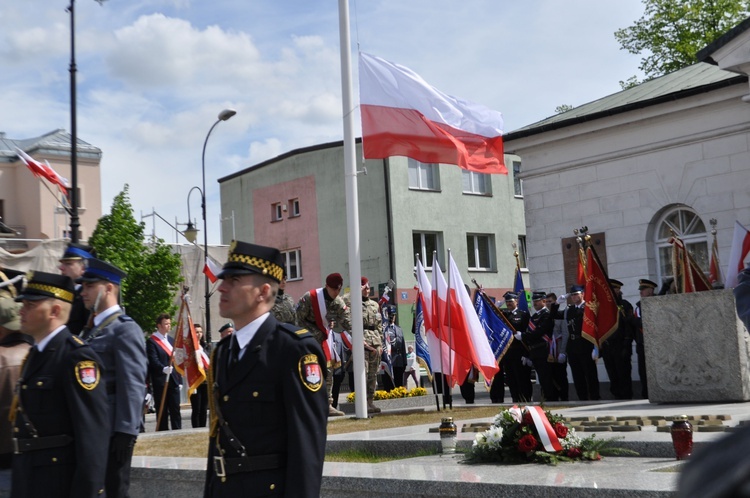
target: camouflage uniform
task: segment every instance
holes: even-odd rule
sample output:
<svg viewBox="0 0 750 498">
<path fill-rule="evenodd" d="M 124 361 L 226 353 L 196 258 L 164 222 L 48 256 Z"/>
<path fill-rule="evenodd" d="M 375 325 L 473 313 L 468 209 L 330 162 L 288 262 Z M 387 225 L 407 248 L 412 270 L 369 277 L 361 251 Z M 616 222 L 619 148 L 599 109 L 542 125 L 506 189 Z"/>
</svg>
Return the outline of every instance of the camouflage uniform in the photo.
<svg viewBox="0 0 750 498">
<path fill-rule="evenodd" d="M 280 322 L 296 325 L 295 303 L 289 294 L 283 294 L 279 293 L 276 297 L 274 306 L 271 311 L 275 318 Z"/>
<path fill-rule="evenodd" d="M 296 314 L 297 325 L 310 331 L 319 343 L 321 344 L 327 339 L 325 331 L 319 330 L 313 309 L 314 305 L 311 297 L 311 293 L 308 290 L 300 299 L 297 305 Z M 351 319 L 350 310 L 340 296 L 331 300 L 328 296 L 324 288 L 323 292 L 325 297 L 326 307 L 326 323 L 334 322 L 345 330 L 351 330 Z M 332 402 L 332 368 L 327 368 L 326 383 L 329 402 L 329 406 Z"/>
<path fill-rule="evenodd" d="M 383 330 L 381 314 L 377 302 L 368 298 L 363 298 L 362 307 L 364 340 L 365 346 L 365 365 L 367 376 L 366 385 L 368 398 L 373 398 L 377 382 L 377 375 L 380 367 L 383 339 Z M 350 295 L 346 294 L 343 298 L 348 307 L 350 305 Z"/>
</svg>

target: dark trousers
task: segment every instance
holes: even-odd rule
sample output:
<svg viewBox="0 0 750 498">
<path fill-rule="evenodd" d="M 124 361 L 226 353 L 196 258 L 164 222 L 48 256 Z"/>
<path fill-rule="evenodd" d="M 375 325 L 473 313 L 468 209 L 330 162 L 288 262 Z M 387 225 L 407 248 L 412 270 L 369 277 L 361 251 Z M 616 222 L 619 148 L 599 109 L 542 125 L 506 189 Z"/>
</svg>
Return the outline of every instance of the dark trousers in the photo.
<svg viewBox="0 0 750 498">
<path fill-rule="evenodd" d="M 600 400 L 598 375 L 595 361 L 591 357 L 593 346 L 572 350 L 569 348 L 568 360 L 572 375 L 577 396 L 579 400 Z M 578 341 L 584 341 L 579 338 Z"/>
<path fill-rule="evenodd" d="M 107 498 L 129 498 L 130 475 L 133 449 L 131 448 L 125 459 L 119 462 L 110 448 L 108 455 L 105 478 L 105 489 Z"/>
<path fill-rule="evenodd" d="M 207 423 L 208 395 L 208 390 L 207 383 L 204 382 L 198 386 L 190 398 L 191 408 L 192 408 L 191 417 L 191 425 L 193 428 L 206 427 Z"/>
<path fill-rule="evenodd" d="M 435 373 L 433 378 L 438 394 L 443 394 L 443 401 L 444 405 L 448 405 L 452 404 L 452 400 L 451 389 L 448 385 L 447 379 L 443 377 L 442 373 Z"/>
<path fill-rule="evenodd" d="M 394 366 L 393 369 L 394 373 L 394 377 L 393 382 L 394 380 L 395 387 L 403 387 L 404 385 L 404 377 L 405 367 L 398 367 Z"/>
<path fill-rule="evenodd" d="M 501 362 L 501 369 L 505 374 L 505 379 L 509 389 L 513 402 L 528 402 L 532 400 L 533 389 L 531 382 L 531 368 L 523 365 L 521 361 L 522 354 L 511 349 L 506 353 Z"/>
<path fill-rule="evenodd" d="M 342 370 L 338 370 L 338 374 L 334 372 L 333 378 L 332 393 L 333 402 L 332 400 L 332 405 L 334 408 L 338 408 L 338 400 L 341 386 L 343 382 L 346 373 Z M 354 390 L 352 385 L 351 391 Z"/>
<path fill-rule="evenodd" d="M 537 356 L 531 358 L 537 377 L 539 383 L 541 387 L 542 401 L 557 401 L 557 394 L 552 381 L 552 375 L 549 363 L 546 354 L 543 356 Z"/>
<path fill-rule="evenodd" d="M 159 425 L 157 431 L 169 430 L 170 423 L 172 431 L 181 429 L 180 398 L 180 390 L 177 384 L 170 381 L 167 390 L 161 420 Z M 154 394 L 156 403 L 157 417 L 162 403 L 162 398 L 164 395 L 164 384 L 160 384 L 154 383 Z"/>
<path fill-rule="evenodd" d="M 562 401 L 569 401 L 568 388 L 567 363 L 568 362 L 562 363 L 554 362 L 556 363 L 549 363 L 550 367 L 553 385 L 556 392 L 556 399 Z"/>
<path fill-rule="evenodd" d="M 405 371 L 403 375 L 403 386 L 408 389 L 408 379 L 409 377 L 413 378 L 415 383 L 415 387 L 420 387 L 420 382 L 417 376 L 419 371 L 420 370 L 417 369 L 413 370 Z"/>
<path fill-rule="evenodd" d="M 632 355 L 632 345 L 621 343 L 605 344 L 602 350 L 602 355 L 610 382 L 610 391 L 615 399 L 632 399 L 631 359 Z"/>
<path fill-rule="evenodd" d="M 636 351 L 638 359 L 638 371 L 640 379 L 641 387 L 641 397 L 648 400 L 648 392 L 647 375 L 646 368 L 645 349 L 643 344 L 636 343 Z"/>
<path fill-rule="evenodd" d="M 504 372 L 502 368 L 502 362 L 501 367 L 499 371 L 494 375 L 490 388 L 490 398 L 492 403 L 504 403 L 504 393 L 505 389 L 504 380 Z"/>
</svg>

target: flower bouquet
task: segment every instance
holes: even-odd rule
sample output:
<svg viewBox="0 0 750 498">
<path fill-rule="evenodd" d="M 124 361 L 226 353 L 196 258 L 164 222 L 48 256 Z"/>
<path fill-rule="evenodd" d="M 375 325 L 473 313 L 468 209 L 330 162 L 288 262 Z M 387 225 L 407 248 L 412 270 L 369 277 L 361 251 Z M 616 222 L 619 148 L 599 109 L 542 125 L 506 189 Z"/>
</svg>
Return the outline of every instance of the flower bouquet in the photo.
<svg viewBox="0 0 750 498">
<path fill-rule="evenodd" d="M 596 439 L 595 435 L 583 438 L 577 436 L 575 430 L 564 423 L 563 417 L 551 413 L 538 406 L 519 407 L 515 406 L 501 412 L 496 416 L 492 425 L 487 431 L 478 434 L 465 461 L 469 463 L 495 462 L 512 463 L 543 463 L 556 464 L 561 461 L 600 460 L 603 455 L 636 456 L 637 452 L 613 446 L 615 439 Z"/>
</svg>

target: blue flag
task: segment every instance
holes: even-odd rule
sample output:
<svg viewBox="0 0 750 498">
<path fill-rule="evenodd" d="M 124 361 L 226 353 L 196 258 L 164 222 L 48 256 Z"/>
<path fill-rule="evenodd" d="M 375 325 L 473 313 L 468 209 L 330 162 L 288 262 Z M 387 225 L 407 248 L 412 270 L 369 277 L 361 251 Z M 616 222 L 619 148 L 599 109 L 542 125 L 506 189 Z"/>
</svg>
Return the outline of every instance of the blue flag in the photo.
<svg viewBox="0 0 750 498">
<path fill-rule="evenodd" d="M 529 309 L 527 297 L 523 282 L 522 276 L 520 268 L 517 267 L 516 272 L 513 292 L 518 294 L 518 302 L 517 307 L 521 310 L 529 312 Z"/>
<path fill-rule="evenodd" d="M 513 332 L 501 318 L 497 316 L 490 305 L 486 300 L 488 299 L 484 293 L 479 291 L 475 293 L 474 304 L 479 320 L 483 327 L 488 338 L 490 346 L 496 359 L 500 361 L 510 345 L 513 336 Z"/>
<path fill-rule="evenodd" d="M 422 305 L 421 292 L 417 298 L 416 304 L 414 333 L 415 337 L 415 352 L 419 363 L 426 370 L 428 378 L 432 381 L 432 370 L 429 349 L 425 338 L 423 334 L 424 326 L 424 319 Z"/>
</svg>

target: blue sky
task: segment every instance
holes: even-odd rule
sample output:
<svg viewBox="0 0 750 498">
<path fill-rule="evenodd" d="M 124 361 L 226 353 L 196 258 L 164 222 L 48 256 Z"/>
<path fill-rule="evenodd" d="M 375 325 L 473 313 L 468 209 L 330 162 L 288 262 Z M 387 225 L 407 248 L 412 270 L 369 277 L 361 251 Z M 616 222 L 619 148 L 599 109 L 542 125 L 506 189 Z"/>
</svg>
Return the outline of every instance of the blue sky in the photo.
<svg viewBox="0 0 750 498">
<path fill-rule="evenodd" d="M 128 182 L 136 217 L 154 210 L 166 219 L 187 221 L 187 193 L 201 182 L 201 150 L 206 133 L 222 109 L 232 107 L 239 113 L 213 130 L 206 153 L 209 243 L 219 242 L 219 178 L 297 148 L 342 139 L 338 2 L 287 0 L 108 0 L 101 6 L 93 0 L 76 0 L 76 54 L 78 69 L 78 137 L 102 149 L 102 211 L 108 212 L 113 198 Z M 350 0 L 351 30 L 355 93 L 357 88 L 356 53 L 358 49 L 412 68 L 441 91 L 486 105 L 503 113 L 506 133 L 550 116 L 560 104 L 579 105 L 619 91 L 619 81 L 638 74 L 639 57 L 621 51 L 612 33 L 630 25 L 644 13 L 641 0 L 527 0 L 469 0 L 462 2 L 439 0 Z M 68 67 L 70 54 L 68 0 L 25 0 L 0 2 L 0 129 L 10 138 L 30 138 L 60 128 L 70 131 Z M 156 235 L 174 242 L 174 231 L 161 221 L 156 221 Z M 191 200 L 191 216 L 200 218 L 200 201 L 195 193 Z"/>
</svg>

